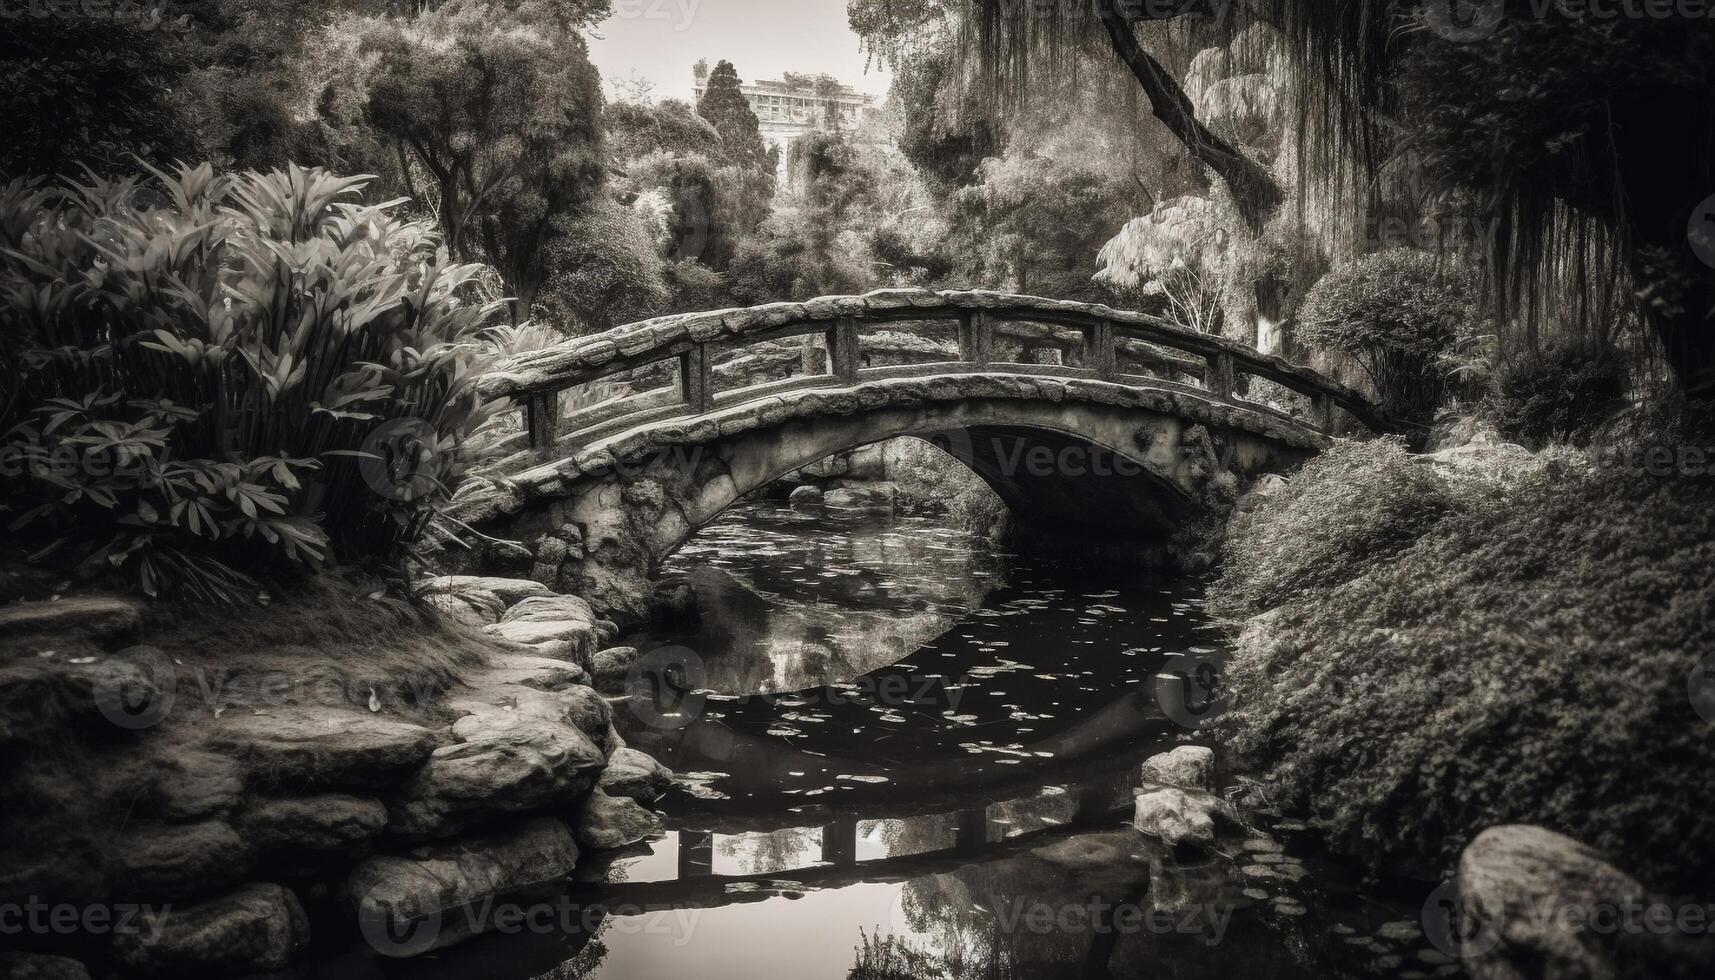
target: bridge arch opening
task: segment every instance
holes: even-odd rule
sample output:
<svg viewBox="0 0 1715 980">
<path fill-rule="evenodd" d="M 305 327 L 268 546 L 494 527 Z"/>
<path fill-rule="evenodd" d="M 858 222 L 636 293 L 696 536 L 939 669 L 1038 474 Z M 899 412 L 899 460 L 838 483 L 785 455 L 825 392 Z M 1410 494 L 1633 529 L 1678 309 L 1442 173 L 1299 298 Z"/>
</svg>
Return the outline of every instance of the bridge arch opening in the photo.
<svg viewBox="0 0 1715 980">
<path fill-rule="evenodd" d="M 1177 442 L 1182 426 L 1165 418 L 1160 430 L 1138 426 L 1136 416 L 1115 419 L 1104 433 L 1090 406 L 1045 403 L 997 405 L 972 400 L 865 413 L 788 424 L 695 448 L 687 458 L 672 457 L 669 466 L 648 465 L 635 479 L 665 487 L 663 498 L 680 502 L 679 508 L 664 506 L 650 533 L 651 572 L 696 532 L 741 501 L 827 462 L 903 439 L 922 441 L 990 488 L 1007 508 L 1013 542 L 1033 551 L 1048 543 L 1075 555 L 1153 565 L 1165 560 L 1165 545 L 1193 510 L 1192 476 L 1179 453 L 1162 445 Z M 914 481 L 928 491 L 944 478 L 945 466 L 938 472 L 881 474 L 884 482 Z M 632 498 L 653 501 L 657 494 L 651 489 Z M 1129 441 L 1138 448 L 1123 453 L 1115 444 Z M 686 479 L 690 482 L 677 493 L 668 484 Z"/>
<path fill-rule="evenodd" d="M 1008 540 L 1035 551 L 1060 542 L 1083 555 L 1100 546 L 1098 557 L 1151 564 L 1160 562 L 1159 547 L 1186 521 L 1192 497 L 1167 474 L 1145 461 L 1073 433 L 1049 427 L 1014 424 L 985 424 L 951 429 L 923 428 L 831 451 L 733 498 L 729 508 L 757 493 L 782 496 L 798 486 L 814 486 L 826 492 L 857 491 L 840 498 L 852 509 L 918 510 L 955 517 L 973 508 L 954 505 L 953 497 L 992 494 L 1006 514 Z M 989 510 L 979 502 L 975 511 Z"/>
</svg>

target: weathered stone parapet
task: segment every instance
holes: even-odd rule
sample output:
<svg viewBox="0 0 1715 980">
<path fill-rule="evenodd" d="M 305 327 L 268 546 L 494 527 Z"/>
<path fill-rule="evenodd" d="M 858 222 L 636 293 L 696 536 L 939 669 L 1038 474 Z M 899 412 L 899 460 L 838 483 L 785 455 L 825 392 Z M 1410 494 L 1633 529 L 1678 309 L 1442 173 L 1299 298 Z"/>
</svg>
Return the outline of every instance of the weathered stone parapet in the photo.
<svg viewBox="0 0 1715 980">
<path fill-rule="evenodd" d="M 468 481 L 459 487 L 448 513 L 474 526 L 522 511 L 531 501 L 570 495 L 573 481 L 647 465 L 652 458 L 759 429 L 830 416 L 845 416 L 864 411 L 975 401 L 1079 402 L 1170 415 L 1209 426 L 1253 434 L 1292 448 L 1318 451 L 1329 443 L 1324 437 L 1243 405 L 1222 402 L 1193 391 L 1148 390 L 1095 381 L 1019 376 L 941 375 L 922 378 L 890 379 L 864 383 L 860 389 L 814 389 L 784 393 L 759 402 L 724 410 L 694 421 L 676 420 L 643 427 L 595 445 L 571 457 L 534 466 L 505 478 Z"/>
<path fill-rule="evenodd" d="M 669 315 L 617 327 L 601 334 L 510 357 L 477 383 L 485 398 L 522 397 L 534 392 L 559 390 L 614 371 L 648 366 L 699 345 L 721 340 L 766 340 L 765 334 L 818 332 L 841 320 L 881 322 L 921 319 L 953 320 L 978 314 L 997 320 L 1037 321 L 1080 329 L 1127 330 L 1136 336 L 1120 339 L 1121 343 L 1142 341 L 1197 358 L 1223 358 L 1249 371 L 1295 386 L 1313 388 L 1362 413 L 1370 414 L 1367 404 L 1356 392 L 1315 372 L 1222 338 L 1200 332 L 1153 315 L 1084 303 L 986 291 L 883 289 L 860 296 L 824 297 L 800 303 L 775 303 L 756 307 Z"/>
</svg>

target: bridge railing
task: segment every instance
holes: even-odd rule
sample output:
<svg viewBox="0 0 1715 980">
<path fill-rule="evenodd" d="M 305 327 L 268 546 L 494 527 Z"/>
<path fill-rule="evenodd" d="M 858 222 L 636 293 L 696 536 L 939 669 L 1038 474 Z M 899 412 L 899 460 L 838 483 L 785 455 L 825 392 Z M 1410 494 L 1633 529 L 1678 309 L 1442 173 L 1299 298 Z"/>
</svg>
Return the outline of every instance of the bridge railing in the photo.
<svg viewBox="0 0 1715 980">
<path fill-rule="evenodd" d="M 1188 391 L 1218 401 L 1233 402 L 1331 433 L 1338 408 L 1377 432 L 1397 427 L 1356 391 L 1317 372 L 1220 337 L 1201 333 L 1152 315 L 1104 306 L 993 292 L 892 289 L 867 294 L 659 317 L 506 359 L 478 382 L 478 390 L 487 398 L 510 398 L 524 406 L 530 447 L 551 449 L 562 436 L 587 442 L 636 425 L 693 415 L 787 391 L 816 387 L 846 386 L 870 379 L 946 373 L 1023 373 Z M 718 356 L 734 348 L 812 336 L 822 337 L 827 363 L 824 372 L 717 392 L 714 367 Z M 936 321 L 956 321 L 958 361 L 865 368 L 860 330 L 866 324 Z M 579 413 L 576 430 L 561 433 L 560 395 L 568 389 L 631 374 L 665 362 L 677 366 L 674 388 L 615 398 Z M 996 336 L 1011 334 L 1063 342 L 1067 330 L 1081 340 L 1079 364 L 1021 364 L 996 360 Z M 1310 399 L 1310 419 L 1302 420 L 1236 394 L 1244 377 L 1263 379 Z M 1150 374 L 1139 374 L 1122 366 L 1125 360 Z M 1174 377 L 1195 378 L 1200 388 Z"/>
</svg>

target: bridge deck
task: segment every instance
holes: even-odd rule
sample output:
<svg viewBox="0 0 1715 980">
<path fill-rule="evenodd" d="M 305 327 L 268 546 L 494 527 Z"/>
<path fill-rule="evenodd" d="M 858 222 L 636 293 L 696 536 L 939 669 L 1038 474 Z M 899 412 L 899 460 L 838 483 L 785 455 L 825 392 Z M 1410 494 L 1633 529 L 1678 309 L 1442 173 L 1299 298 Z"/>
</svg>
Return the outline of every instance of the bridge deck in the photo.
<svg viewBox="0 0 1715 980">
<path fill-rule="evenodd" d="M 790 391 L 825 386 L 848 386 L 872 379 L 997 372 L 1098 380 L 1139 387 L 1181 389 L 1264 412 L 1324 434 L 1332 430 L 1337 408 L 1376 432 L 1398 427 L 1355 391 L 1312 370 L 1216 336 L 1198 332 L 1151 315 L 1095 305 L 984 291 L 933 291 L 908 289 L 654 318 L 507 359 L 477 383 L 485 397 L 517 399 L 525 406 L 530 447 L 543 451 L 564 442 L 570 450 L 636 425 L 698 415 Z M 824 372 L 717 392 L 715 366 L 721 357 L 780 340 L 820 336 L 827 359 Z M 865 368 L 861 325 L 921 323 L 956 320 L 958 361 Z M 662 364 L 677 368 L 674 387 L 614 398 L 579 411 L 577 431 L 562 432 L 559 395 L 567 390 Z M 1025 364 L 995 361 L 997 337 L 1039 341 L 1062 350 L 1071 345 L 1076 364 Z M 1309 422 L 1237 395 L 1246 377 L 1271 382 L 1310 400 Z"/>
</svg>

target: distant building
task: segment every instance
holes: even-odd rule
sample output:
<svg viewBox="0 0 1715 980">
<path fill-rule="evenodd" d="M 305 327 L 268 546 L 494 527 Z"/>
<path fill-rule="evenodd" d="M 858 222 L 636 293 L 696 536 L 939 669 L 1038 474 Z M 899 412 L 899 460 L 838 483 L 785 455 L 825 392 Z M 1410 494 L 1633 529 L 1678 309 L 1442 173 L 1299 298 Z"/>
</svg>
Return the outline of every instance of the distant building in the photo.
<svg viewBox="0 0 1715 980">
<path fill-rule="evenodd" d="M 761 134 L 766 145 L 778 148 L 783 173 L 793 143 L 808 132 L 836 125 L 843 130 L 856 130 L 880 114 L 876 98 L 825 75 L 803 75 L 788 72 L 779 80 L 764 80 L 742 84 L 740 89 L 758 120 Z M 706 90 L 709 72 L 706 62 L 699 62 L 693 69 L 695 98 L 700 101 Z"/>
</svg>

